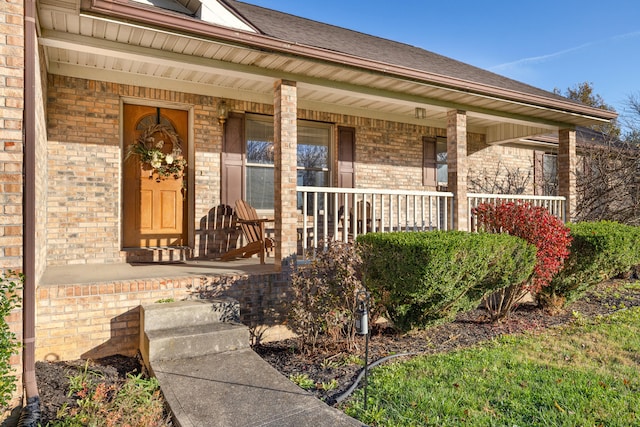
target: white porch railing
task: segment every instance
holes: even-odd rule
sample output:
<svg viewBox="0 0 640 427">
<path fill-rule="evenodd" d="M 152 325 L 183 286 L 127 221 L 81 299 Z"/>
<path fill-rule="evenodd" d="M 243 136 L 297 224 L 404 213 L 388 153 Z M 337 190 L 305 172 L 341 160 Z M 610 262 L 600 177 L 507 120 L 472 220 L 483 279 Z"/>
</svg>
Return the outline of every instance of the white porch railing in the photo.
<svg viewBox="0 0 640 427">
<path fill-rule="evenodd" d="M 475 227 L 474 218 L 472 214 L 472 209 L 483 203 L 492 203 L 525 202 L 529 203 L 534 206 L 540 206 L 546 208 L 553 215 L 559 218 L 566 223 L 566 198 L 557 196 L 512 195 L 485 194 L 477 193 L 467 193 L 469 209 L 469 226 L 468 230 L 475 231 Z"/>
<path fill-rule="evenodd" d="M 297 191 L 298 230 L 299 252 L 305 254 L 311 248 L 325 247 L 329 241 L 337 240 L 346 242 L 356 238 L 360 234 L 371 232 L 448 230 L 453 228 L 453 193 L 447 192 L 364 189 L 298 186 Z M 552 214 L 566 222 L 566 206 L 564 197 L 517 195 L 504 195 L 470 193 L 467 195 L 469 203 L 468 230 L 476 230 L 471 210 L 481 203 L 492 203 L 521 201 L 544 207 Z"/>
<path fill-rule="evenodd" d="M 349 241 L 356 238 L 358 234 L 370 232 L 445 230 L 452 228 L 453 222 L 452 214 L 453 193 L 439 192 L 319 187 L 297 187 L 298 197 L 298 210 L 301 214 L 299 221 L 299 236 L 302 253 L 306 253 L 309 247 L 318 249 L 319 245 L 325 246 L 331 240 Z"/>
</svg>

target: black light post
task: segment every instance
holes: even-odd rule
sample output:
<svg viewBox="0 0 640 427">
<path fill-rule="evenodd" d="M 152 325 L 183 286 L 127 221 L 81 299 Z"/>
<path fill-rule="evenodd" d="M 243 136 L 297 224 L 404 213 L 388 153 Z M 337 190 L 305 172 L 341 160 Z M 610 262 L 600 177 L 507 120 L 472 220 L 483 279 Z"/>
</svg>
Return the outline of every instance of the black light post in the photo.
<svg viewBox="0 0 640 427">
<path fill-rule="evenodd" d="M 356 320 L 356 332 L 361 335 L 365 335 L 365 342 L 364 387 L 364 403 L 363 407 L 366 412 L 367 406 L 368 373 L 368 353 L 369 347 L 368 314 L 369 294 L 366 290 L 362 290 L 357 293 L 356 297 L 358 305 Z"/>
</svg>

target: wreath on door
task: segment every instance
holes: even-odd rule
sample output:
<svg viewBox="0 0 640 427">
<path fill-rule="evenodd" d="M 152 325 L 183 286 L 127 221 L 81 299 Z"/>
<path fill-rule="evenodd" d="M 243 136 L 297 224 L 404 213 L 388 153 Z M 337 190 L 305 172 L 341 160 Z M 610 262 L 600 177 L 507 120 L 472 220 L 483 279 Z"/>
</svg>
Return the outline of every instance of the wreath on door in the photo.
<svg viewBox="0 0 640 427">
<path fill-rule="evenodd" d="M 153 178 L 155 173 L 157 176 L 156 181 L 163 180 L 173 176 L 175 180 L 183 177 L 187 162 L 183 156 L 180 137 L 171 127 L 161 124 L 155 124 L 146 128 L 137 139 L 136 142 L 130 145 L 125 160 L 133 156 L 137 157 L 143 165 L 143 168 L 150 171 L 149 178 Z"/>
</svg>

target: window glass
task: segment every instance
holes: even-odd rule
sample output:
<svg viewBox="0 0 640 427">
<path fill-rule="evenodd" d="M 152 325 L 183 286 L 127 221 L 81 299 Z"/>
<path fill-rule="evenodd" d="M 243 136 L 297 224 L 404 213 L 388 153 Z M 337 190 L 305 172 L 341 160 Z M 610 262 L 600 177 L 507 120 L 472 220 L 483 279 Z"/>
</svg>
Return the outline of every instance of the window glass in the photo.
<svg viewBox="0 0 640 427">
<path fill-rule="evenodd" d="M 274 191 L 274 152 L 273 137 L 274 131 L 272 119 L 264 119 L 252 117 L 246 119 L 245 135 L 246 139 L 246 200 L 257 209 L 273 209 Z M 306 186 L 328 186 L 330 177 L 329 167 L 330 163 L 330 148 L 331 129 L 330 125 L 305 122 L 299 122 L 297 127 L 298 131 L 297 150 L 297 185 Z M 301 206 L 303 200 L 299 199 L 297 204 Z"/>
<path fill-rule="evenodd" d="M 297 186 L 314 186 L 321 187 L 329 185 L 329 172 L 322 171 L 302 170 L 299 169 L 297 173 Z M 313 196 L 310 192 L 307 196 L 307 211 L 320 210 L 324 209 L 324 199 L 320 196 L 317 201 L 317 206 L 314 206 L 314 201 Z M 297 200 L 297 205 L 298 209 L 303 209 L 303 200 L 302 193 L 298 193 Z"/>
<path fill-rule="evenodd" d="M 325 127 L 314 127 L 299 125 L 298 130 L 297 161 L 298 167 L 316 169 L 324 169 L 328 168 L 329 160 L 329 128 Z"/>
<path fill-rule="evenodd" d="M 546 196 L 555 196 L 558 194 L 557 163 L 557 155 L 553 154 L 544 154 L 543 159 L 543 166 L 542 164 L 544 182 L 543 183 L 543 194 Z"/>
<path fill-rule="evenodd" d="M 436 144 L 436 159 L 437 177 L 437 181 L 438 185 L 447 185 L 448 181 L 447 149 L 447 144 L 445 138 L 438 138 Z"/>
<path fill-rule="evenodd" d="M 274 193 L 274 171 L 273 167 L 265 167 L 247 166 L 246 171 L 246 198 L 248 203 L 257 209 L 273 209 Z"/>
<path fill-rule="evenodd" d="M 247 120 L 246 127 L 246 153 L 247 163 L 264 164 L 273 165 L 273 155 L 274 151 L 273 144 L 274 131 L 272 122 L 256 120 Z"/>
</svg>

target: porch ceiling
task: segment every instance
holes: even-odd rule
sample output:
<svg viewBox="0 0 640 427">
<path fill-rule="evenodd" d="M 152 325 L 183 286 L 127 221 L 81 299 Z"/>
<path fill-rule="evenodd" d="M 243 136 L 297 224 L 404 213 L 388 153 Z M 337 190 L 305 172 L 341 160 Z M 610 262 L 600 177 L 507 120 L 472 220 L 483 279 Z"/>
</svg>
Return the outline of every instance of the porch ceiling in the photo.
<svg viewBox="0 0 640 427">
<path fill-rule="evenodd" d="M 383 69 L 377 71 L 322 61 L 298 55 L 270 51 L 204 36 L 184 33 L 118 19 L 80 12 L 79 1 L 67 0 L 60 2 L 41 0 L 38 4 L 40 30 L 40 40 L 49 73 L 127 84 L 133 84 L 271 104 L 273 100 L 273 82 L 279 79 L 298 81 L 298 104 L 302 108 L 441 127 L 446 127 L 446 110 L 459 109 L 467 111 L 469 131 L 487 134 L 488 142 L 497 143 L 511 141 L 517 138 L 552 132 L 561 127 L 593 124 L 596 119 L 592 116 L 494 96 L 390 74 Z M 415 107 L 426 109 L 426 117 L 418 119 L 415 115 Z"/>
</svg>

